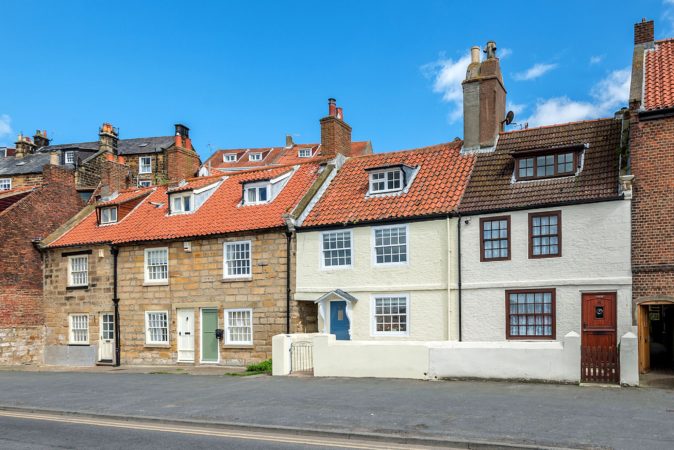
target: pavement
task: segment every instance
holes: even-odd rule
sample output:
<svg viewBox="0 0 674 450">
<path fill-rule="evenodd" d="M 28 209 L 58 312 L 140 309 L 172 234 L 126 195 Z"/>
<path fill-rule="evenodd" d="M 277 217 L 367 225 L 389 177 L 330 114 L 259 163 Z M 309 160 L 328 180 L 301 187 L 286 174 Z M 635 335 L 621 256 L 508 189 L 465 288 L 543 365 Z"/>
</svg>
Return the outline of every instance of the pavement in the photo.
<svg viewBox="0 0 674 450">
<path fill-rule="evenodd" d="M 301 432 L 396 438 L 413 438 L 437 440 L 456 446 L 462 443 L 496 443 L 518 446 L 529 445 L 547 447 L 639 449 L 674 449 L 674 394 L 671 390 L 609 387 L 466 381 L 428 381 L 377 379 L 207 376 L 115 372 L 103 376 L 99 373 L 0 371 L 0 408 L 45 411 L 66 411 L 71 413 L 132 420 L 184 421 L 193 423 Z"/>
</svg>

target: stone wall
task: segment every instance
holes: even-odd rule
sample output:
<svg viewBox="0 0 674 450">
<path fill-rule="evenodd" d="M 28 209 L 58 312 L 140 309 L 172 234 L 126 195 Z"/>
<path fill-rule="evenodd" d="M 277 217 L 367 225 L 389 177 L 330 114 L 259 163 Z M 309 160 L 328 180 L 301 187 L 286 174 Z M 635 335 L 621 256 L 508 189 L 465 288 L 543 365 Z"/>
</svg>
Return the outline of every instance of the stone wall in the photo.
<svg viewBox="0 0 674 450">
<path fill-rule="evenodd" d="M 41 184 L 44 176 L 40 173 L 36 173 L 34 174 L 28 174 L 5 176 L 0 176 L 0 178 L 11 178 L 12 182 L 12 189 L 16 188 L 30 186 L 37 186 Z"/>
<path fill-rule="evenodd" d="M 214 308 L 218 310 L 218 328 L 224 328 L 224 310 L 234 308 L 253 308 L 253 346 L 237 346 L 219 345 L 220 365 L 244 365 L 271 357 L 272 335 L 286 332 L 286 237 L 282 231 L 195 240 L 191 242 L 191 251 L 185 251 L 183 241 L 121 247 L 118 255 L 121 341 L 121 364 L 174 364 L 177 360 L 177 309 L 193 309 L 195 320 L 195 365 L 200 361 L 200 308 Z M 45 304 L 47 331 L 46 342 L 49 362 L 67 364 L 73 362 L 62 348 L 68 346 L 68 314 L 84 313 L 89 315 L 90 347 L 97 346 L 101 312 L 113 312 L 112 257 L 108 246 L 87 247 L 49 250 L 45 258 Z M 240 279 L 223 279 L 223 251 L 224 241 L 252 240 L 252 278 L 248 280 Z M 144 249 L 158 247 L 169 247 L 169 282 L 163 285 L 149 285 L 144 282 Z M 91 250 L 89 258 L 89 286 L 85 289 L 67 289 L 66 281 L 68 252 Z M 169 345 L 148 345 L 145 340 L 145 311 L 167 311 L 169 319 Z M 315 331 L 316 310 L 292 303 L 292 332 Z"/>
<path fill-rule="evenodd" d="M 43 361 L 44 337 L 45 326 L 40 326 L 16 327 L 7 327 L 0 328 L 0 365 L 24 365 L 41 364 Z"/>
<path fill-rule="evenodd" d="M 187 150 L 179 147 L 173 146 L 167 150 L 167 163 L 166 174 L 169 181 L 178 181 L 196 176 L 201 164 L 199 157 L 196 152 Z"/>
</svg>

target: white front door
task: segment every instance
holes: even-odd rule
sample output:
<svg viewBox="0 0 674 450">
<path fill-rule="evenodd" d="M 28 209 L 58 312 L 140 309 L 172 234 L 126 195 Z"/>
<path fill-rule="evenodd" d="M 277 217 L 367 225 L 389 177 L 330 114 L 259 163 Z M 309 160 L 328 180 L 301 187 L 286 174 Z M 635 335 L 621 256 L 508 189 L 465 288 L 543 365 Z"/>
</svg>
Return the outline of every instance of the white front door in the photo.
<svg viewBox="0 0 674 450">
<path fill-rule="evenodd" d="M 177 312 L 178 350 L 178 361 L 183 362 L 194 362 L 194 309 L 178 309 Z"/>
<path fill-rule="evenodd" d="M 99 361 L 104 362 L 113 362 L 115 342 L 114 316 L 112 313 L 102 313 L 100 320 L 99 349 Z"/>
</svg>

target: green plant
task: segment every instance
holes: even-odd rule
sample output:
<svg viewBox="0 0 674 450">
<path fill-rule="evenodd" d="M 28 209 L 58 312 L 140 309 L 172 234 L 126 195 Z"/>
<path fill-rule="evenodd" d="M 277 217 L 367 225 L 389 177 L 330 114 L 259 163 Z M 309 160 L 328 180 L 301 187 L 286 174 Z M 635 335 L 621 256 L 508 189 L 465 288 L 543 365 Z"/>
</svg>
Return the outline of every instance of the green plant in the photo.
<svg viewBox="0 0 674 450">
<path fill-rule="evenodd" d="M 272 361 L 273 360 L 269 359 L 259 363 L 248 365 L 246 369 L 247 372 L 272 373 Z"/>
</svg>

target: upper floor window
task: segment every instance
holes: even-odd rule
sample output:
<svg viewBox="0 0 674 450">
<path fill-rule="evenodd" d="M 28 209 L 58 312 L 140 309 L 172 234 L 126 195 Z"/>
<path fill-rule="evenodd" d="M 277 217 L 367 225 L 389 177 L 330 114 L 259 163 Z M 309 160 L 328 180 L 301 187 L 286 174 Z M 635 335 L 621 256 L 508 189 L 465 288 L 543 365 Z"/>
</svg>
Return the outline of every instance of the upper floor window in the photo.
<svg viewBox="0 0 674 450">
<path fill-rule="evenodd" d="M 139 158 L 139 174 L 147 174 L 152 173 L 152 157 L 147 156 L 143 156 Z"/>
<path fill-rule="evenodd" d="M 0 178 L 0 190 L 11 190 L 12 188 L 12 179 L 10 178 Z"/>
<path fill-rule="evenodd" d="M 138 187 L 149 187 L 152 185 L 152 181 L 150 180 L 138 180 Z"/>
<path fill-rule="evenodd" d="M 324 268 L 343 267 L 349 267 L 352 263 L 352 231 L 346 231 L 326 232 L 322 233 L 322 262 Z"/>
<path fill-rule="evenodd" d="M 226 162 L 236 162 L 237 160 L 237 156 L 235 153 L 231 153 L 229 154 L 224 154 L 223 157 L 223 161 Z"/>
<path fill-rule="evenodd" d="M 378 227 L 373 229 L 374 239 L 374 261 L 376 265 L 397 264 L 406 263 L 408 260 L 408 251 L 407 228 L 406 224 L 398 226 L 394 226 Z"/>
<path fill-rule="evenodd" d="M 252 183 L 246 186 L 244 190 L 244 203 L 248 205 L 266 203 L 269 201 L 269 182 L 265 182 L 263 183 Z"/>
<path fill-rule="evenodd" d="M 75 162 L 75 152 L 71 151 L 66 151 L 65 154 L 64 161 L 65 159 L 65 164 L 74 164 Z"/>
<path fill-rule="evenodd" d="M 152 248 L 150 249 L 145 249 L 145 283 L 157 283 L 168 282 L 168 248 Z"/>
<path fill-rule="evenodd" d="M 310 148 L 301 148 L 303 149 L 299 149 L 298 154 L 299 157 L 302 158 L 308 158 L 312 156 L 312 149 Z"/>
<path fill-rule="evenodd" d="M 251 241 L 239 241 L 237 242 L 228 242 L 224 244 L 224 278 L 251 278 Z"/>
<path fill-rule="evenodd" d="M 194 205 L 193 196 L 191 192 L 184 193 L 179 193 L 170 195 L 171 201 L 171 214 L 179 214 L 186 213 L 190 212 L 194 210 Z"/>
<path fill-rule="evenodd" d="M 481 261 L 487 261 L 510 260 L 510 216 L 504 216 L 502 217 L 489 217 L 480 219 L 480 233 Z"/>
<path fill-rule="evenodd" d="M 74 255 L 68 257 L 68 266 L 67 283 L 68 287 L 80 287 L 88 285 L 88 255 Z"/>
<path fill-rule="evenodd" d="M 578 152 L 567 152 L 563 153 L 551 154 L 522 157 L 516 158 L 516 180 L 522 180 L 537 179 L 573 175 L 576 171 L 578 164 Z"/>
<path fill-rule="evenodd" d="M 113 206 L 114 207 L 104 207 L 100 209 L 100 223 L 103 224 L 117 223 L 117 207 Z"/>
<path fill-rule="evenodd" d="M 369 182 L 370 186 L 369 191 L 371 193 L 382 193 L 400 191 L 403 187 L 403 174 L 401 169 L 398 168 L 390 170 L 371 172 L 369 176 Z"/>
<path fill-rule="evenodd" d="M 249 155 L 249 161 L 262 161 L 262 153 L 252 153 L 250 154 Z"/>
<path fill-rule="evenodd" d="M 535 258 L 556 257 L 561 256 L 562 252 L 561 243 L 561 211 L 553 211 L 555 212 L 533 213 L 529 214 L 529 258 Z"/>
</svg>

